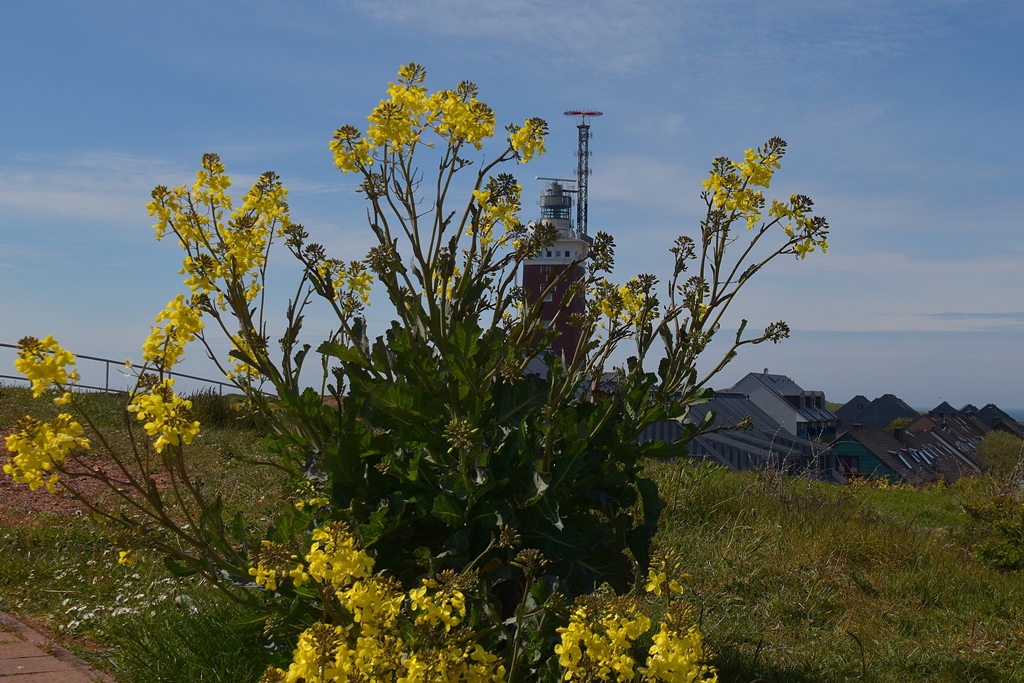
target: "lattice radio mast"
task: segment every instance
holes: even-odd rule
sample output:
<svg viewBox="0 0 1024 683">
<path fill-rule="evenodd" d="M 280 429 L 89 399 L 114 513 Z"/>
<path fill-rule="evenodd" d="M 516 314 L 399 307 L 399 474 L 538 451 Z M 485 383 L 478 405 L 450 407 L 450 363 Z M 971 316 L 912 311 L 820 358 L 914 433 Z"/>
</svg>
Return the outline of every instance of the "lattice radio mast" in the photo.
<svg viewBox="0 0 1024 683">
<path fill-rule="evenodd" d="M 589 161 L 590 154 L 589 150 L 590 128 L 586 118 L 602 117 L 603 112 L 591 110 L 570 110 L 564 112 L 565 115 L 580 119 L 580 123 L 577 125 L 578 131 L 577 169 L 576 173 L 578 186 L 577 195 L 577 213 L 576 230 L 583 235 L 587 235 L 588 199 L 588 178 L 590 174 Z"/>
</svg>

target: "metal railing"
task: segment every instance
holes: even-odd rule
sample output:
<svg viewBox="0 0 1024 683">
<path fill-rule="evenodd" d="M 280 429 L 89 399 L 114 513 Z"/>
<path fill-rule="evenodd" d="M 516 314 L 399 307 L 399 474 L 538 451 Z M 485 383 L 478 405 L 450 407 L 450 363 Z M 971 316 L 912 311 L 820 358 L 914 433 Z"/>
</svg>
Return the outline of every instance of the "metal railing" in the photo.
<svg viewBox="0 0 1024 683">
<path fill-rule="evenodd" d="M 111 366 L 118 368 L 125 367 L 125 361 L 84 355 L 75 354 L 76 360 L 81 359 L 97 362 L 104 364 L 104 387 L 79 383 L 74 384 L 78 389 L 86 389 L 108 393 L 123 393 L 126 389 L 116 388 L 111 388 L 110 382 L 111 378 Z M 229 382 L 206 378 L 174 371 L 168 371 L 163 374 L 169 377 L 180 377 L 200 382 L 209 385 L 217 385 L 219 394 L 223 395 L 225 386 L 237 390 L 237 386 Z M 8 379 L 24 381 L 30 381 L 22 376 L 0 374 L 0 379 Z M 19 349 L 18 345 L 0 343 L 1 348 Z"/>
</svg>

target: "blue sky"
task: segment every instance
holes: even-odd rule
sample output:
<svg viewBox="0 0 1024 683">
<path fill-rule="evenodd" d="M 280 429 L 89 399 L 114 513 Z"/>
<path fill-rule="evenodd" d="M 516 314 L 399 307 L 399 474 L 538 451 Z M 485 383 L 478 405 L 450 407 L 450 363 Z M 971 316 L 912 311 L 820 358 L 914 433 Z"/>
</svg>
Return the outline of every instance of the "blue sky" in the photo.
<svg viewBox="0 0 1024 683">
<path fill-rule="evenodd" d="M 701 214 L 700 184 L 715 156 L 734 156 L 776 134 L 790 143 L 773 192 L 809 194 L 832 225 L 829 254 L 772 263 L 735 308 L 755 328 L 783 318 L 794 332 L 782 345 L 747 348 L 714 385 L 725 388 L 747 372 L 770 368 L 841 403 L 856 394 L 895 393 L 917 407 L 994 401 L 1006 408 L 1024 408 L 1024 324 L 1020 172 L 1024 94 L 1024 3 L 996 0 L 638 2 L 413 0 L 264 2 L 259 0 L 151 3 L 106 0 L 94 3 L 14 0 L 0 7 L 3 98 L 0 108 L 0 342 L 52 334 L 77 353 L 136 359 L 152 318 L 181 288 L 175 244 L 154 242 L 144 206 L 154 185 L 190 182 L 203 152 L 219 152 L 240 189 L 266 169 L 276 170 L 289 188 L 293 216 L 340 258 L 361 258 L 371 241 L 352 178 L 337 173 L 326 145 L 333 130 L 346 122 L 361 125 L 403 62 L 423 63 L 433 90 L 473 80 L 502 123 L 539 115 L 551 123 L 547 156 L 518 170 L 531 219 L 542 176 L 570 177 L 577 132 L 565 109 L 590 108 L 605 112 L 593 123 L 590 228 L 614 233 L 618 243 L 617 276 L 669 270 L 668 246 L 677 234 L 693 233 Z M 283 307 L 294 269 L 282 263 L 275 295 Z M 201 375 L 207 370 L 195 349 L 188 366 Z M 329 320 L 310 320 L 310 333 L 326 332 Z M 382 324 L 387 310 L 370 310 L 371 323 Z"/>
</svg>

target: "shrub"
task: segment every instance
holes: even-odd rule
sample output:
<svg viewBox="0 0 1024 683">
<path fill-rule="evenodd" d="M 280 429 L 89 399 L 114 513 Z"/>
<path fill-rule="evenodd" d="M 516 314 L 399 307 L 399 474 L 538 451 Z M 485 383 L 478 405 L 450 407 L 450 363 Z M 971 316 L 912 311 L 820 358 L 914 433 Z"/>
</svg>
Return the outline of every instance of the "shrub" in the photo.
<svg viewBox="0 0 1024 683">
<path fill-rule="evenodd" d="M 979 461 L 992 473 L 998 477 L 1006 477 L 1012 474 L 1021 463 L 1022 453 L 1024 453 L 1024 441 L 1009 433 L 1001 431 L 992 431 L 984 437 L 977 447 L 976 454 Z"/>
</svg>

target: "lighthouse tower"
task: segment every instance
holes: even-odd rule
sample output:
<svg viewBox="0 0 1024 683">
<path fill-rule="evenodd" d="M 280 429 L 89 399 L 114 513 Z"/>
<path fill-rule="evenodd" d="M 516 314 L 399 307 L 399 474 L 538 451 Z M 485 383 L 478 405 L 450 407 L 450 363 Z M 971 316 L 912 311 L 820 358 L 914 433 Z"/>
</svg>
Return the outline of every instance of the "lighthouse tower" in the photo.
<svg viewBox="0 0 1024 683">
<path fill-rule="evenodd" d="M 585 310 L 584 297 L 578 294 L 565 301 L 565 295 L 571 285 L 583 279 L 584 269 L 580 263 L 587 253 L 591 238 L 575 229 L 572 224 L 572 194 L 576 188 L 567 188 L 565 183 L 573 182 L 559 179 L 543 178 L 548 181 L 545 193 L 540 199 L 541 223 L 546 223 L 557 229 L 558 235 L 557 240 L 523 265 L 523 285 L 529 305 L 542 299 L 541 317 L 546 327 L 553 324 L 558 332 L 549 349 L 568 363 L 572 362 L 581 334 L 580 328 L 567 324 L 573 313 L 583 314 Z M 571 271 L 545 294 L 550 284 L 567 270 Z"/>
<path fill-rule="evenodd" d="M 564 358 L 567 363 L 572 363 L 581 335 L 580 328 L 570 325 L 569 320 L 573 315 L 585 313 L 585 301 L 581 292 L 567 299 L 565 294 L 571 285 L 582 280 L 585 274 L 582 264 L 592 240 L 587 234 L 590 127 L 586 119 L 601 116 L 602 112 L 590 110 L 569 110 L 564 115 L 579 118 L 576 180 L 575 187 L 566 187 L 574 181 L 555 178 L 537 178 L 548 181 L 545 193 L 540 199 L 541 223 L 546 223 L 557 229 L 557 240 L 523 265 L 523 286 L 530 304 L 536 303 L 543 297 L 541 316 L 545 326 L 553 325 L 558 333 L 551 343 L 551 351 Z M 576 225 L 572 223 L 572 196 L 577 195 Z M 546 291 L 551 283 L 568 270 L 561 282 Z"/>
</svg>

